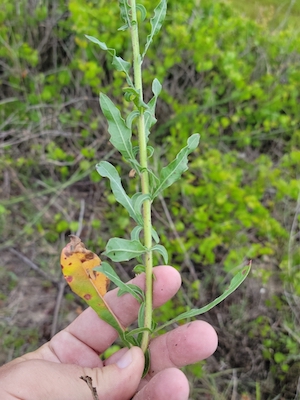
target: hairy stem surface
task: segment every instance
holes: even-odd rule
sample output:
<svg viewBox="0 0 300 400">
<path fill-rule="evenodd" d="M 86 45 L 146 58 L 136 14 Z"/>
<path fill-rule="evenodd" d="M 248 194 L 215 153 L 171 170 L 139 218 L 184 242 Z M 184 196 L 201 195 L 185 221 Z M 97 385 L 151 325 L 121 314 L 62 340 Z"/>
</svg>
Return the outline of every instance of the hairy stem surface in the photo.
<svg viewBox="0 0 300 400">
<path fill-rule="evenodd" d="M 133 53 L 134 81 L 135 87 L 139 92 L 141 101 L 143 101 L 143 92 L 142 79 L 141 58 L 139 44 L 138 26 L 136 8 L 136 0 L 131 0 L 132 21 L 131 26 L 131 34 Z M 147 159 L 147 145 L 145 129 L 145 121 L 143 109 L 140 109 L 140 115 L 138 118 L 138 134 L 140 158 L 140 163 L 142 168 L 141 177 L 142 190 L 143 194 L 149 194 L 149 177 Z M 152 270 L 153 266 L 152 251 L 150 250 L 145 255 L 146 280 L 145 303 L 145 319 L 144 326 L 150 330 L 152 325 L 152 295 L 153 287 Z M 144 234 L 144 243 L 147 248 L 151 249 L 152 245 L 152 236 L 151 232 L 152 228 L 151 217 L 151 200 L 145 200 L 143 204 Z M 148 330 L 143 333 L 143 337 L 141 347 L 144 352 L 146 351 L 148 346 L 150 334 Z"/>
</svg>

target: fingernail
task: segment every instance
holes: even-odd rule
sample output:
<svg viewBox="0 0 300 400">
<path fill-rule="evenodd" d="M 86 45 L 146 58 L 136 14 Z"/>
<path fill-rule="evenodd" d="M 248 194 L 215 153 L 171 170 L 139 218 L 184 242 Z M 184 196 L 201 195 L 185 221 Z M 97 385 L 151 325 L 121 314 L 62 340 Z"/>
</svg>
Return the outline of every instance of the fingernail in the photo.
<svg viewBox="0 0 300 400">
<path fill-rule="evenodd" d="M 132 361 L 132 355 L 130 350 L 129 350 L 115 363 L 119 366 L 118 367 L 122 369 L 128 367 Z"/>
</svg>

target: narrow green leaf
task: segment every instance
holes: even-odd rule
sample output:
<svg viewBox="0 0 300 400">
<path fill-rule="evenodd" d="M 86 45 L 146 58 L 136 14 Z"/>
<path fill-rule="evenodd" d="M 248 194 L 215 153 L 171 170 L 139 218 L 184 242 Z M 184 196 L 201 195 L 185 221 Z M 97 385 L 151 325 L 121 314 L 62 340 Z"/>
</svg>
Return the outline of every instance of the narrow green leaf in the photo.
<svg viewBox="0 0 300 400">
<path fill-rule="evenodd" d="M 152 86 L 152 91 L 155 97 L 157 98 L 161 92 L 162 88 L 162 86 L 158 79 L 156 77 L 153 81 Z"/>
<path fill-rule="evenodd" d="M 110 50 L 107 46 L 105 42 L 102 42 L 100 41 L 96 38 L 92 36 L 86 35 L 85 36 L 86 38 L 92 42 L 99 45 L 101 49 L 106 51 Z"/>
<path fill-rule="evenodd" d="M 106 161 L 102 161 L 96 165 L 96 169 L 99 174 L 103 177 L 107 177 L 110 181 L 111 189 L 114 195 L 116 200 L 127 210 L 129 214 L 138 224 L 142 225 L 142 214 L 135 211 L 135 209 L 131 199 L 126 193 L 123 187 L 117 170 L 113 165 Z"/>
<path fill-rule="evenodd" d="M 118 27 L 118 31 L 124 31 L 128 29 L 128 25 L 126 24 L 124 25 L 122 25 L 119 29 Z"/>
<path fill-rule="evenodd" d="M 140 343 L 135 336 L 131 335 L 128 335 L 129 332 L 126 331 L 124 336 L 126 341 L 130 343 L 131 343 L 131 345 L 140 347 Z M 128 346 L 126 347 L 130 347 L 132 346 Z"/>
<path fill-rule="evenodd" d="M 140 305 L 140 306 L 138 314 L 138 326 L 139 328 L 143 328 L 144 327 L 145 319 L 145 302 L 142 302 Z"/>
<path fill-rule="evenodd" d="M 152 247 L 152 250 L 157 252 L 162 255 L 163 259 L 164 259 L 164 263 L 167 264 L 168 262 L 168 254 L 166 248 L 164 246 L 157 244 Z"/>
<path fill-rule="evenodd" d="M 143 327 L 138 327 L 140 328 L 136 328 L 131 330 L 127 332 L 126 331 L 126 336 L 130 337 L 131 336 L 147 331 L 150 333 L 152 333 L 152 332 L 149 328 Z"/>
<path fill-rule="evenodd" d="M 132 204 L 137 215 L 141 214 L 142 206 L 145 200 L 151 200 L 151 198 L 150 194 L 143 194 L 140 192 L 136 192 L 132 197 Z"/>
<path fill-rule="evenodd" d="M 132 128 L 132 124 L 135 119 L 140 116 L 140 112 L 137 110 L 132 110 L 134 111 L 130 112 L 126 119 L 126 124 L 129 129 L 131 129 Z"/>
<path fill-rule="evenodd" d="M 140 234 L 143 229 L 143 227 L 139 225 L 134 227 L 131 233 L 131 240 L 139 240 L 139 238 Z"/>
<path fill-rule="evenodd" d="M 149 347 L 144 354 L 145 358 L 145 362 L 144 369 L 142 377 L 143 378 L 148 374 L 150 367 L 151 360 L 150 357 L 150 352 Z"/>
<path fill-rule="evenodd" d="M 151 169 L 148 169 L 150 185 L 150 187 L 156 188 L 159 183 L 159 179 Z M 152 201 L 154 199 L 153 195 L 152 197 Z"/>
<path fill-rule="evenodd" d="M 167 0 L 161 0 L 160 2 L 154 10 L 154 15 L 150 20 L 151 27 L 151 31 L 149 35 L 148 34 L 147 39 L 144 51 L 142 55 L 142 61 L 144 57 L 153 39 L 153 38 L 160 30 L 166 15 L 167 7 Z"/>
<path fill-rule="evenodd" d="M 153 147 L 148 145 L 147 148 L 147 152 L 148 158 L 151 158 L 153 156 L 154 152 L 155 151 Z"/>
<path fill-rule="evenodd" d="M 135 99 L 140 97 L 140 93 L 137 89 L 130 87 L 124 87 L 123 90 L 128 96 L 125 97 L 126 101 L 131 102 L 129 101 L 134 101 Z"/>
<path fill-rule="evenodd" d="M 140 95 L 140 91 L 133 87 L 126 87 L 122 89 L 125 93 L 124 97 L 127 102 L 133 102 L 137 108 L 140 112 L 148 109 L 148 105 L 143 101 Z"/>
<path fill-rule="evenodd" d="M 144 299 L 144 292 L 140 288 L 135 285 L 127 284 L 122 281 L 119 277 L 115 271 L 110 265 L 110 264 L 104 261 L 105 262 L 102 262 L 100 266 L 99 266 L 93 269 L 104 274 L 120 289 L 119 292 L 122 290 L 123 293 L 129 293 L 134 297 L 141 303 Z"/>
<path fill-rule="evenodd" d="M 171 320 L 160 326 L 155 329 L 155 333 L 168 326 L 181 320 L 197 316 L 202 314 L 208 311 L 214 307 L 221 302 L 238 288 L 248 275 L 250 271 L 251 267 L 251 262 L 247 267 L 242 270 L 233 277 L 228 288 L 224 292 L 223 294 L 207 305 L 199 309 L 192 309 L 179 315 Z"/>
<path fill-rule="evenodd" d="M 112 64 L 118 72 L 119 71 L 123 72 L 127 75 L 125 76 L 129 76 L 129 72 L 130 70 L 131 64 L 120 57 L 118 56 L 113 56 L 113 59 Z"/>
<path fill-rule="evenodd" d="M 109 98 L 109 97 L 102 93 L 100 93 L 100 105 L 103 113 L 107 119 L 109 125 L 108 130 L 111 136 L 110 141 L 113 145 L 123 156 L 126 160 L 135 158 L 134 157 L 131 140 L 132 134 L 131 129 L 128 128 L 123 118 L 122 118 L 119 110 Z"/>
<path fill-rule="evenodd" d="M 151 329 L 152 333 L 153 333 L 157 326 L 157 324 L 153 319 L 152 322 Z"/>
<path fill-rule="evenodd" d="M 136 285 L 127 283 L 126 286 L 123 287 L 119 289 L 117 296 L 119 297 L 126 293 L 129 293 L 133 295 L 140 303 L 145 300 L 145 295 L 142 289 Z"/>
<path fill-rule="evenodd" d="M 136 275 L 137 274 L 145 273 L 145 266 L 141 264 L 136 265 L 133 269 L 133 271 Z"/>
<path fill-rule="evenodd" d="M 150 110 L 146 110 L 144 114 L 145 122 L 145 131 L 147 140 L 150 134 L 150 129 L 157 121 L 156 117 L 154 115 Z"/>
<path fill-rule="evenodd" d="M 128 29 L 131 25 L 130 18 L 130 10 L 131 8 L 127 0 L 119 0 L 120 15 L 123 20 L 125 23 L 125 25 L 124 25 L 117 30 L 124 30 Z"/>
<path fill-rule="evenodd" d="M 112 57 L 112 64 L 115 68 L 117 70 L 125 73 L 126 79 L 126 80 L 131 87 L 134 87 L 133 83 L 130 77 L 129 73 L 131 65 L 130 63 L 124 60 L 120 57 L 116 55 L 116 50 L 113 48 L 109 48 L 104 41 L 103 43 L 93 36 L 85 35 L 86 38 L 92 42 L 100 46 L 101 49 L 108 52 Z"/>
<path fill-rule="evenodd" d="M 130 159 L 126 160 L 132 165 L 130 166 L 138 172 L 141 171 L 141 166 L 137 159 L 135 157 L 134 159 Z M 135 148 L 134 146 L 133 151 L 135 154 Z"/>
<path fill-rule="evenodd" d="M 150 129 L 157 121 L 155 117 L 155 111 L 156 107 L 157 99 L 161 91 L 162 87 L 160 83 L 156 77 L 153 81 L 152 86 L 152 91 L 154 95 L 150 101 L 148 103 L 148 107 L 145 111 L 144 113 L 145 121 L 145 128 L 147 139 L 150 133 Z"/>
<path fill-rule="evenodd" d="M 152 232 L 151 230 L 152 237 L 156 243 L 159 243 L 160 241 L 160 239 L 156 231 L 153 227 L 152 225 Z"/>
<path fill-rule="evenodd" d="M 141 4 L 136 4 L 136 9 L 140 11 L 141 15 L 142 21 L 144 21 L 147 15 L 147 12 L 145 7 Z"/>
<path fill-rule="evenodd" d="M 200 138 L 200 134 L 194 134 L 187 140 L 187 146 L 180 150 L 175 159 L 168 165 L 161 170 L 159 177 L 159 182 L 158 186 L 153 194 L 153 200 L 161 192 L 168 187 L 172 185 L 175 181 L 179 179 L 183 172 L 185 172 L 188 168 L 187 163 L 188 165 L 188 155 L 198 146 Z"/>
<path fill-rule="evenodd" d="M 133 152 L 135 156 L 137 156 L 139 152 L 139 146 L 134 146 L 133 148 Z"/>
<path fill-rule="evenodd" d="M 107 243 L 105 252 L 103 254 L 110 258 L 112 261 L 116 262 L 127 261 L 133 258 L 135 258 L 147 252 L 147 247 L 143 246 L 141 242 L 136 240 L 128 240 L 120 238 L 111 238 Z"/>
</svg>

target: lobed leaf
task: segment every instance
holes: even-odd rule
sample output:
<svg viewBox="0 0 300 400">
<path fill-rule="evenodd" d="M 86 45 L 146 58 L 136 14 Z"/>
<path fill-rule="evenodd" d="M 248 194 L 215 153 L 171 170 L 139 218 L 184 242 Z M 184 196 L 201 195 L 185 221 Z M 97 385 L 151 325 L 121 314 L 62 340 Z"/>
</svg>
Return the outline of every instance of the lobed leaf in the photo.
<svg viewBox="0 0 300 400">
<path fill-rule="evenodd" d="M 168 262 L 168 254 L 166 248 L 164 246 L 157 244 L 152 247 L 152 251 L 155 251 L 162 255 L 163 259 L 164 259 L 164 263 L 167 264 Z"/>
<path fill-rule="evenodd" d="M 199 143 L 200 138 L 200 134 L 194 134 L 187 140 L 187 146 L 180 150 L 175 159 L 168 165 L 161 170 L 159 177 L 159 183 L 152 196 L 153 199 L 158 196 L 158 194 L 178 180 L 184 171 L 185 172 L 188 168 L 188 155 L 194 150 L 195 150 Z"/>
<path fill-rule="evenodd" d="M 109 125 L 108 130 L 111 136 L 110 141 L 115 148 L 121 153 L 126 160 L 135 158 L 133 152 L 131 140 L 132 134 L 131 129 L 129 129 L 121 115 L 119 110 L 109 98 L 109 97 L 102 93 L 100 93 L 100 105 L 103 113 L 107 119 Z"/>
<path fill-rule="evenodd" d="M 250 271 L 251 267 L 251 261 L 248 266 L 234 276 L 231 281 L 229 287 L 225 290 L 223 294 L 207 305 L 199 309 L 192 309 L 179 315 L 176 317 L 168 321 L 164 324 L 155 329 L 155 333 L 166 327 L 183 319 L 191 318 L 202 314 L 208 311 L 214 307 L 221 302 L 238 288 L 248 275 Z"/>
</svg>

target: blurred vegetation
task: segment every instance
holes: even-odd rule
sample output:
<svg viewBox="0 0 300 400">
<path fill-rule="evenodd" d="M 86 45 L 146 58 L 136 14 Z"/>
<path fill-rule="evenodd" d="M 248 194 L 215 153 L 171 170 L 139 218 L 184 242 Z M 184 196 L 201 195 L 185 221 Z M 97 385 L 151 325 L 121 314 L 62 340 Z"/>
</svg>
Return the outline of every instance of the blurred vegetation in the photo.
<svg viewBox="0 0 300 400">
<path fill-rule="evenodd" d="M 155 75 L 163 84 L 163 92 L 158 104 L 157 123 L 150 138 L 156 150 L 156 170 L 172 159 L 191 133 L 201 132 L 201 145 L 191 158 L 191 167 L 179 184 L 173 186 L 154 207 L 154 222 L 171 256 L 171 263 L 181 271 L 185 283 L 177 299 L 157 312 L 157 318 L 170 318 L 175 308 L 181 312 L 187 304 L 203 304 L 219 294 L 221 283 L 246 259 L 253 259 L 253 278 L 230 299 L 206 317 L 220 333 L 220 347 L 210 361 L 186 369 L 193 388 L 192 398 L 230 398 L 234 389 L 240 398 L 272 399 L 279 394 L 286 399 L 295 397 L 300 373 L 299 303 L 300 289 L 299 217 L 300 213 L 300 36 L 294 24 L 287 24 L 287 7 L 273 21 L 267 7 L 258 21 L 250 19 L 229 4 L 211 0 L 178 2 L 169 0 L 169 12 L 162 34 L 149 51 L 144 70 L 147 96 L 151 96 L 150 84 Z M 104 119 L 99 110 L 98 97 L 100 88 L 126 109 L 128 105 L 123 98 L 122 89 L 124 82 L 122 74 L 113 70 L 108 56 L 86 40 L 84 34 L 95 36 L 117 50 L 124 59 L 130 59 L 130 43 L 126 32 L 116 32 L 120 24 L 117 2 L 70 0 L 67 5 L 63 0 L 46 1 L 3 0 L 0 6 L 0 136 L 0 215 L 1 251 L 14 248 L 33 258 L 43 270 L 56 278 L 60 276 L 58 256 L 67 234 L 82 229 L 81 237 L 90 248 L 100 253 L 110 236 L 125 236 L 131 222 L 123 209 L 116 204 L 105 181 L 96 173 L 94 166 L 99 160 L 109 158 L 122 170 L 125 185 L 135 191 L 138 182 L 128 176 L 128 167 L 110 145 Z M 0 301 L 6 301 L 9 285 L 17 283 L 14 276 L 6 278 Z M 149 15 L 155 4 L 144 0 Z M 0 321 L 0 332 L 8 330 Z M 5 345 L 13 341 L 6 334 Z M 24 332 L 18 339 L 23 343 Z M 143 41 L 148 32 L 141 34 Z"/>
</svg>

